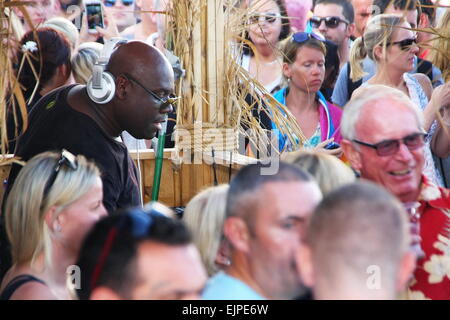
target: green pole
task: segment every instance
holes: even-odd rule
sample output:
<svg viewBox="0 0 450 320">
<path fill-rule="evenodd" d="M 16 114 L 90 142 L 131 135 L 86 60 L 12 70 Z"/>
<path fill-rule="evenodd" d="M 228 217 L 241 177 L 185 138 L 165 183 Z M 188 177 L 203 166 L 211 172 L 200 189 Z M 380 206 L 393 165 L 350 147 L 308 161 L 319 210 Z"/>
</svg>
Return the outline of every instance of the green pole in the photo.
<svg viewBox="0 0 450 320">
<path fill-rule="evenodd" d="M 154 201 L 158 201 L 161 178 L 162 169 L 163 161 L 163 156 L 165 141 L 165 130 L 160 130 L 158 140 L 157 151 L 155 160 L 155 164 L 154 175 L 152 193 L 151 200 Z"/>
</svg>

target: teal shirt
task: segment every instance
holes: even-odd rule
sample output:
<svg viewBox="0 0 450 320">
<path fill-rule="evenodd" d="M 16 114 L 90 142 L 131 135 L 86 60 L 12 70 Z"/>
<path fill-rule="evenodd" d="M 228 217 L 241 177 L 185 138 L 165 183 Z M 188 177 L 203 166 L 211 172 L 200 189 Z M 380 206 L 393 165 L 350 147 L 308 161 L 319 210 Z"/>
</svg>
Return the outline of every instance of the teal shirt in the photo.
<svg viewBox="0 0 450 320">
<path fill-rule="evenodd" d="M 265 300 L 265 298 L 260 295 L 247 285 L 243 282 L 221 271 L 215 275 L 208 280 L 206 287 L 202 295 L 202 299 L 207 300 Z"/>
</svg>

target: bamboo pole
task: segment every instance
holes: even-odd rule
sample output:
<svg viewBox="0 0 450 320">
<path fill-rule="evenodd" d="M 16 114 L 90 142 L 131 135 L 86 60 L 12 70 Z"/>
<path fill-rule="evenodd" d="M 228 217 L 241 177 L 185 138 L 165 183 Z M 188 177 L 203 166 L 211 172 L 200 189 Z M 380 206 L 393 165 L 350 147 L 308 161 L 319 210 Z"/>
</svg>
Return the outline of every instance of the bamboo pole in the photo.
<svg viewBox="0 0 450 320">
<path fill-rule="evenodd" d="M 207 48 L 206 52 L 207 60 L 207 85 L 208 107 L 208 119 L 203 119 L 208 122 L 212 122 L 215 117 L 215 114 L 217 110 L 217 96 L 218 88 L 216 68 L 217 60 L 217 51 L 216 30 L 220 29 L 220 25 L 216 24 L 217 13 L 216 8 L 217 0 L 207 0 L 207 24 L 205 25 L 206 29 L 207 37 Z"/>
<path fill-rule="evenodd" d="M 194 25 L 192 34 L 193 44 L 192 54 L 193 60 L 193 72 L 192 74 L 193 78 L 192 91 L 193 97 L 192 99 L 193 103 L 192 107 L 193 111 L 193 117 L 189 123 L 193 123 L 198 120 L 202 121 L 203 117 L 203 101 L 202 97 L 203 93 L 203 76 L 202 53 L 202 45 L 201 38 L 202 40 L 201 29 L 201 19 L 196 19 Z"/>
<path fill-rule="evenodd" d="M 215 72 L 217 93 L 216 94 L 216 110 L 215 115 L 210 119 L 215 119 L 215 123 L 219 126 L 223 125 L 225 121 L 225 109 L 224 107 L 226 102 L 224 99 L 224 92 L 226 84 L 224 75 L 226 74 L 226 65 L 225 54 L 226 48 L 230 45 L 227 43 L 225 43 L 225 29 L 224 4 L 224 0 L 216 0 L 215 14 L 216 16 L 216 26 L 215 30 L 216 34 L 216 60 L 215 65 L 216 69 Z"/>
</svg>

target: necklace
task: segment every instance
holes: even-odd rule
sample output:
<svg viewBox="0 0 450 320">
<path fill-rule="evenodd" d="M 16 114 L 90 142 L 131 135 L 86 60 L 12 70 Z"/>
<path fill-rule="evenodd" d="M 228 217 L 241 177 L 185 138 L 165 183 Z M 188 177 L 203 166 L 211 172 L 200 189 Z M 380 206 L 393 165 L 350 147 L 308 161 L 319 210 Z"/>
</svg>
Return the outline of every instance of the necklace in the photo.
<svg viewBox="0 0 450 320">
<path fill-rule="evenodd" d="M 260 64 L 268 66 L 274 65 L 276 63 L 280 61 L 277 59 L 274 60 L 269 62 L 260 63 Z"/>
</svg>

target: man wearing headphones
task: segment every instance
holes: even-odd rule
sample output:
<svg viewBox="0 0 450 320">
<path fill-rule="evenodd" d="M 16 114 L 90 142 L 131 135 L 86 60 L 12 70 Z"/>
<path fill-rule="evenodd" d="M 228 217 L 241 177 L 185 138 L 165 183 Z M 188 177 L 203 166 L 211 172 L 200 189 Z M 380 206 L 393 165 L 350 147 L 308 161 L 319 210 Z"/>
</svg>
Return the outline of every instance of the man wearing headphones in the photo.
<svg viewBox="0 0 450 320">
<path fill-rule="evenodd" d="M 121 45 L 110 54 L 118 40 L 114 39 L 107 43 L 93 72 L 93 76 L 87 85 L 71 85 L 52 91 L 37 102 L 29 116 L 29 126 L 25 133 L 18 140 L 15 155 L 26 161 L 37 154 L 45 151 L 66 149 L 75 154 L 82 154 L 95 161 L 102 171 L 104 198 L 104 205 L 108 211 L 140 204 L 137 171 L 125 145 L 115 140 L 125 129 L 136 139 L 152 139 L 161 127 L 161 123 L 165 121 L 167 113 L 172 111 L 174 84 L 174 77 L 171 65 L 160 51 L 142 42 L 134 41 Z M 11 169 L 6 192 L 10 189 L 21 167 L 15 163 Z"/>
</svg>

